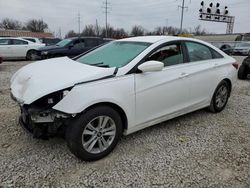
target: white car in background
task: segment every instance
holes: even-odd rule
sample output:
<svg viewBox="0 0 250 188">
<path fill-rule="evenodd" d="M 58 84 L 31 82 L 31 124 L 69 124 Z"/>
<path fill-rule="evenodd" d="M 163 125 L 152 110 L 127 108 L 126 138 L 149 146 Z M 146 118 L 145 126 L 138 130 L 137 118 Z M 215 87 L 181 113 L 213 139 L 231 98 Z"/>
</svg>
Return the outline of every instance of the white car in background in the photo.
<svg viewBox="0 0 250 188">
<path fill-rule="evenodd" d="M 18 38 L 7 37 L 5 38 L 0 38 L 0 56 L 4 59 L 23 59 L 32 60 L 34 54 L 36 54 L 36 50 L 37 50 L 40 48 L 45 46 L 45 44 L 37 43 L 32 42 L 24 39 Z"/>
<path fill-rule="evenodd" d="M 41 40 L 39 38 L 33 37 L 19 37 L 19 38 L 30 41 L 35 43 L 42 44 Z"/>
<path fill-rule="evenodd" d="M 83 160 L 97 160 L 109 154 L 115 147 L 122 134 L 127 135 L 147 127 L 193 111 L 207 107 L 213 112 L 221 112 L 225 107 L 237 77 L 238 65 L 234 59 L 210 44 L 195 39 L 165 36 L 148 36 L 123 39 L 111 42 L 82 55 L 73 60 L 66 57 L 50 59 L 30 64 L 22 68 L 14 74 L 11 80 L 11 96 L 20 105 L 21 111 L 20 124 L 36 137 L 45 138 L 56 135 L 60 132 L 64 134 L 71 152 Z"/>
</svg>

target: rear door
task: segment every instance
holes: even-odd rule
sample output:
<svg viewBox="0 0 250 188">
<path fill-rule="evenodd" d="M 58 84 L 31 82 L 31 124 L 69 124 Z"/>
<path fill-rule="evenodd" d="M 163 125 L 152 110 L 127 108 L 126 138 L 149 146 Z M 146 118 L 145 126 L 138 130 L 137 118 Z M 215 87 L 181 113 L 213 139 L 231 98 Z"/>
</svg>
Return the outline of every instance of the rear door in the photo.
<svg viewBox="0 0 250 188">
<path fill-rule="evenodd" d="M 219 81 L 218 78 L 218 66 L 223 59 L 221 55 L 209 47 L 200 43 L 189 41 L 191 42 L 185 42 L 186 47 L 189 60 L 189 74 L 191 82 L 190 99 L 190 106 L 196 106 L 198 107 L 210 103 L 211 97 L 212 96 L 214 91 L 217 86 Z"/>
<path fill-rule="evenodd" d="M 145 123 L 149 121 L 157 119 L 173 113 L 178 113 L 186 107 L 188 102 L 190 90 L 190 81 L 188 75 L 188 70 L 184 62 L 184 58 L 183 49 L 180 42 L 175 43 L 167 44 L 154 51 L 145 61 L 152 60 L 156 60 L 164 63 L 164 67 L 162 71 L 155 72 L 141 73 L 135 75 L 136 102 L 136 123 L 139 124 Z"/>
<path fill-rule="evenodd" d="M 18 39 L 11 39 L 11 43 L 12 57 L 21 58 L 26 57 L 27 52 L 29 49 L 29 43 L 26 41 Z"/>
<path fill-rule="evenodd" d="M 0 38 L 0 56 L 4 58 L 7 58 L 12 56 L 12 53 L 10 43 L 11 43 L 10 39 L 6 38 L 7 39 L 2 38 L 1 40 Z"/>
</svg>

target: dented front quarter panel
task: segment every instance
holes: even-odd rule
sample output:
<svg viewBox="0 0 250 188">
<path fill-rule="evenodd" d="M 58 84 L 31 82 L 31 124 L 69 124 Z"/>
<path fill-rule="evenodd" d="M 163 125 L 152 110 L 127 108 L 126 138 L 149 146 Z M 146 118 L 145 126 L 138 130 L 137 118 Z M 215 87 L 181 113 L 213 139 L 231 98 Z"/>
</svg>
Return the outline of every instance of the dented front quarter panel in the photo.
<svg viewBox="0 0 250 188">
<path fill-rule="evenodd" d="M 106 79 L 77 85 L 57 104 L 53 108 L 53 109 L 69 114 L 76 114 L 80 113 L 90 106 L 100 103 L 112 103 L 122 108 L 127 116 L 128 125 L 134 124 L 131 122 L 134 120 L 135 110 L 135 104 L 134 75 L 124 75 L 126 76 L 115 77 Z"/>
</svg>

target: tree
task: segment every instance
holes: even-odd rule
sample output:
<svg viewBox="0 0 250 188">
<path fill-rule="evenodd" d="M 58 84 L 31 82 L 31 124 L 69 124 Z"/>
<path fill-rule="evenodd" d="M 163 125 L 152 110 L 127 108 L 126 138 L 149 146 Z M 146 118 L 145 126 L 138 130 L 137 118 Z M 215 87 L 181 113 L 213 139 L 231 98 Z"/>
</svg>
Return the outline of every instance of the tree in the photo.
<svg viewBox="0 0 250 188">
<path fill-rule="evenodd" d="M 19 30 L 22 29 L 23 25 L 22 27 L 22 23 L 16 20 L 11 19 L 7 18 L 4 18 L 0 24 L 0 28 L 5 29 L 15 30 Z"/>
<path fill-rule="evenodd" d="M 76 37 L 79 35 L 73 31 L 75 30 L 70 30 L 65 36 L 65 38 Z"/>
<path fill-rule="evenodd" d="M 136 25 L 132 27 L 131 35 L 134 36 L 143 36 L 145 31 L 143 27 L 138 25 Z"/>
<path fill-rule="evenodd" d="M 81 36 L 96 36 L 97 34 L 96 29 L 95 31 L 95 26 L 93 25 L 86 25 L 84 29 L 81 34 Z"/>
<path fill-rule="evenodd" d="M 201 25 L 199 25 L 195 27 L 194 28 L 193 34 L 198 35 L 203 35 L 207 34 L 206 30 L 201 28 Z"/>
<path fill-rule="evenodd" d="M 35 20 L 37 19 L 33 19 L 29 20 L 26 24 L 27 31 L 28 30 L 34 32 L 44 32 L 47 28 L 48 30 L 48 26 L 47 23 L 46 23 L 41 19 Z"/>
</svg>

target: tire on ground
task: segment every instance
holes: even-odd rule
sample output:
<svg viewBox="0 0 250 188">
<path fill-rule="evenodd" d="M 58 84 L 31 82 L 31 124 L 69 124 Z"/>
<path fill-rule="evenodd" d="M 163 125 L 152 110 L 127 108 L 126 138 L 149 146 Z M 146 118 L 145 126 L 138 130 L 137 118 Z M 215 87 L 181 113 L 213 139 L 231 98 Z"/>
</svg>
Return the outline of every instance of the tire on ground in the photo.
<svg viewBox="0 0 250 188">
<path fill-rule="evenodd" d="M 245 80 L 247 77 L 247 69 L 246 65 L 241 65 L 238 71 L 238 78 L 242 80 Z"/>
<path fill-rule="evenodd" d="M 81 114 L 69 124 L 66 130 L 65 137 L 69 148 L 72 153 L 81 160 L 90 161 L 98 160 L 106 156 L 114 149 L 118 142 L 122 134 L 123 129 L 122 126 L 122 121 L 120 116 L 119 113 L 112 108 L 108 106 L 101 105 L 90 109 L 90 110 Z M 107 116 L 111 118 L 115 123 L 116 131 L 115 137 L 114 137 L 113 141 L 107 149 L 99 153 L 95 154 L 89 152 L 85 149 L 84 148 L 82 142 L 82 135 L 85 128 L 88 124 L 89 123 L 98 116 Z"/>
<path fill-rule="evenodd" d="M 214 113 L 217 113 L 222 111 L 225 107 L 228 101 L 228 99 L 230 95 L 230 87 L 228 83 L 229 82 L 227 82 L 224 80 L 220 82 L 215 90 L 215 91 L 212 98 L 210 105 L 208 108 L 208 110 Z M 227 89 L 227 95 L 226 100 L 223 106 L 219 107 L 218 105 L 217 107 L 216 101 L 216 97 L 221 87 L 224 87 L 224 85 Z"/>
</svg>

